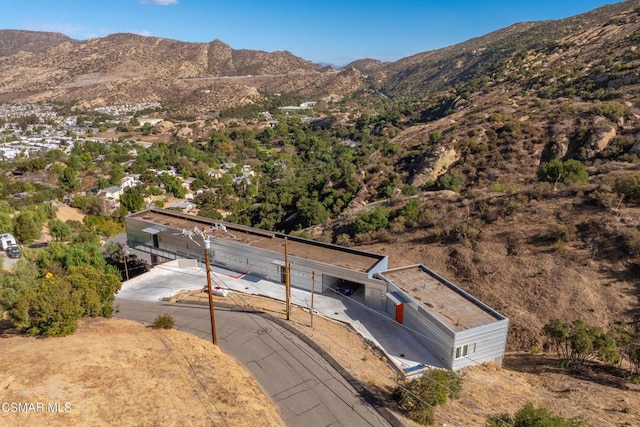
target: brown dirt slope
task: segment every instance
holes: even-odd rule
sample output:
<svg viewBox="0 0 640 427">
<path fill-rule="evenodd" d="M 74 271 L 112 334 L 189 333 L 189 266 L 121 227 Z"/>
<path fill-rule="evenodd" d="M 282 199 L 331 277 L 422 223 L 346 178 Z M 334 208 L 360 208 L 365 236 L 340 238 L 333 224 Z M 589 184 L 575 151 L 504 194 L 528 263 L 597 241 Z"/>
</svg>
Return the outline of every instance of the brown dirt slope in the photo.
<svg viewBox="0 0 640 427">
<path fill-rule="evenodd" d="M 250 374 L 233 359 L 208 342 L 197 337 L 173 330 L 157 330 L 123 319 L 86 319 L 81 322 L 78 332 L 70 337 L 42 339 L 18 336 L 0 339 L 3 357 L 0 361 L 0 387 L 2 391 L 0 425 L 9 426 L 41 425 L 60 426 L 91 425 L 201 425 L 265 426 L 284 425 L 280 415 Z M 42 405 L 40 410 L 37 405 L 30 413 L 12 411 L 11 403 Z M 49 411 L 49 405 L 59 404 L 60 412 Z"/>
</svg>

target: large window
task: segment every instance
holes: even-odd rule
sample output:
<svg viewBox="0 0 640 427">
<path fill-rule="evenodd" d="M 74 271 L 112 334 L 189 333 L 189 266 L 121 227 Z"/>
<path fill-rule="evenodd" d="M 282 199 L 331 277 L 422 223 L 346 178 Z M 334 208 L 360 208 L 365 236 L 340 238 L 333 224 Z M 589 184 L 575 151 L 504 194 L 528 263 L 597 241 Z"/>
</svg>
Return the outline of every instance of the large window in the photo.
<svg viewBox="0 0 640 427">
<path fill-rule="evenodd" d="M 468 354 L 468 345 L 466 345 L 462 346 L 456 347 L 456 354 L 455 358 L 458 359 L 464 357 L 466 357 Z"/>
</svg>

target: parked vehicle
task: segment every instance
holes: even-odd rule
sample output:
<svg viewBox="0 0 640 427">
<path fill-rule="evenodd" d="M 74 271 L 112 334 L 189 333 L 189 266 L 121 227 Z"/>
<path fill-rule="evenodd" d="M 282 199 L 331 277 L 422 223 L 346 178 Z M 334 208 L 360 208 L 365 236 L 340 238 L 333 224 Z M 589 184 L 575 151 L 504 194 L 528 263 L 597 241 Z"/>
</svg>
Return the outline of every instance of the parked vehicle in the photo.
<svg viewBox="0 0 640 427">
<path fill-rule="evenodd" d="M 10 250 L 9 249 L 14 246 L 17 246 L 17 241 L 13 235 L 9 233 L 4 233 L 6 234 L 0 234 L 0 249 L 4 251 Z"/>
<path fill-rule="evenodd" d="M 340 280 L 336 285 L 336 290 L 342 294 L 348 296 L 352 295 L 355 291 L 358 288 L 359 284 L 343 280 Z"/>
<path fill-rule="evenodd" d="M 16 259 L 21 257 L 21 252 L 18 246 L 10 246 L 6 251 L 7 256 L 10 258 Z"/>
</svg>

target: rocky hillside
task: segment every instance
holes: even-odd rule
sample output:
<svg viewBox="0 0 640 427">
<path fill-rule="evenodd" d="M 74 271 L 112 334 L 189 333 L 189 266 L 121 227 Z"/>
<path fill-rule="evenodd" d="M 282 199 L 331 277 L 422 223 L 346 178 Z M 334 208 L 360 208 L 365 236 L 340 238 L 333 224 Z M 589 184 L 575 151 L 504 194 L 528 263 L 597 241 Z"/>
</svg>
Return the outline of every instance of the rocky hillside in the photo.
<svg viewBox="0 0 640 427">
<path fill-rule="evenodd" d="M 218 40 L 208 43 L 190 43 L 131 34 L 117 34 L 85 41 L 76 41 L 59 34 L 0 30 L 0 101 L 82 100 L 94 105 L 99 105 L 146 101 L 164 102 L 189 96 L 194 93 L 214 93 L 215 97 L 212 107 L 223 108 L 230 105 L 241 105 L 257 95 L 256 85 L 228 77 L 241 77 L 250 78 L 254 75 L 276 77 L 287 76 L 289 81 L 304 80 L 312 75 L 316 81 L 327 69 L 286 52 L 271 53 L 248 50 L 236 50 Z M 202 104 L 207 104 L 205 95 Z"/>
<path fill-rule="evenodd" d="M 386 231 L 356 239 L 355 243 L 372 250 L 389 253 L 398 265 L 421 262 L 445 274 L 511 318 L 510 349 L 542 348 L 541 327 L 554 316 L 570 321 L 579 319 L 608 328 L 620 326 L 636 327 L 640 314 L 638 310 L 640 250 L 640 199 L 634 195 L 639 178 L 640 124 L 640 1 L 629 1 L 562 21 L 520 24 L 442 51 L 429 52 L 375 68 L 370 76 L 388 96 L 424 96 L 423 102 L 413 103 L 387 132 L 395 137 L 371 157 L 362 174 L 358 197 L 344 217 L 329 227 L 333 232 L 362 212 L 385 204 L 391 211 L 402 208 L 411 198 L 420 201 L 420 215 L 414 219 L 399 218 Z M 550 183 L 540 179 L 539 168 L 552 160 L 563 163 L 576 162 L 586 168 L 585 182 L 560 179 Z M 415 197 L 402 192 L 407 185 L 419 190 Z M 376 96 L 374 90 L 364 96 Z"/>
<path fill-rule="evenodd" d="M 440 92 L 463 97 L 491 85 L 511 84 L 524 89 L 544 89 L 548 79 L 555 80 L 553 87 L 595 84 L 600 86 L 627 84 L 637 77 L 626 67 L 613 72 L 589 74 L 604 60 L 613 61 L 624 56 L 633 57 L 633 49 L 638 43 L 638 1 L 634 0 L 608 6 L 572 18 L 555 21 L 521 23 L 451 47 L 422 53 L 390 63 L 364 59 L 353 62 L 341 72 L 309 62 L 288 52 L 264 52 L 252 50 L 237 50 L 218 40 L 208 43 L 194 43 L 130 34 L 118 34 L 81 41 L 73 40 L 61 34 L 8 30 L 0 30 L 0 101 L 82 100 L 94 105 L 135 101 L 161 101 L 177 108 L 203 111 L 256 102 L 259 93 L 296 93 L 302 96 L 327 97 L 380 91 L 390 97 L 422 97 Z"/>
</svg>

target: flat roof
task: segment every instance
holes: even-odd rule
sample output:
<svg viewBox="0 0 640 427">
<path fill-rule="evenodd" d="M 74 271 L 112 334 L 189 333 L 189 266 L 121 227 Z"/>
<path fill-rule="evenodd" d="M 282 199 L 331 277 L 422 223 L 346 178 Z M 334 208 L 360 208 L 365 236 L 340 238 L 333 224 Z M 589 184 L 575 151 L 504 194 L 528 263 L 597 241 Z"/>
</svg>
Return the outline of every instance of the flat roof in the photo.
<svg viewBox="0 0 640 427">
<path fill-rule="evenodd" d="M 411 266 L 388 270 L 378 274 L 386 279 L 423 304 L 424 309 L 439 319 L 451 329 L 456 332 L 496 322 L 506 318 L 453 284 L 422 265 Z"/>
<path fill-rule="evenodd" d="M 128 215 L 128 217 L 181 230 L 193 230 L 195 226 L 202 230 L 207 229 L 206 235 L 240 243 L 250 246 L 284 254 L 285 245 L 284 241 L 287 236 L 287 245 L 288 255 L 364 272 L 368 272 L 387 256 L 315 241 L 302 238 L 226 222 L 164 209 L 153 208 Z M 226 228 L 226 233 L 214 225 L 223 224 Z"/>
</svg>

